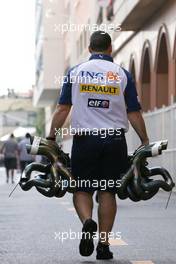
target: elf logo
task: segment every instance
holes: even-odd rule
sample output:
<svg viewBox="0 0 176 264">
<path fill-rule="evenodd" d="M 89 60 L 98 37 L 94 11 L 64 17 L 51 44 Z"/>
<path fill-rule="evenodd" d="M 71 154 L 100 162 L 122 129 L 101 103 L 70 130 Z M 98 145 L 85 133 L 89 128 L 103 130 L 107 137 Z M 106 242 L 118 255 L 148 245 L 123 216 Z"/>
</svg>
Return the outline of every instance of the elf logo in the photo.
<svg viewBox="0 0 176 264">
<path fill-rule="evenodd" d="M 92 98 L 88 99 L 88 107 L 104 108 L 109 108 L 109 100 L 94 99 L 93 98 L 91 99 Z"/>
</svg>

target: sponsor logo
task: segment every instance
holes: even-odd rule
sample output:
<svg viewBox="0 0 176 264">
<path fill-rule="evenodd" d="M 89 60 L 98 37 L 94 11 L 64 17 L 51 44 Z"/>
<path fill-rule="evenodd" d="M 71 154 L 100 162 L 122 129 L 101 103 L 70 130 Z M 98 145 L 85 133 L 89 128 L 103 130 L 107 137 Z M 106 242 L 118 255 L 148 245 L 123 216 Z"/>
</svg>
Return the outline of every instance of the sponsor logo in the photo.
<svg viewBox="0 0 176 264">
<path fill-rule="evenodd" d="M 90 79 L 96 79 L 96 78 L 100 79 L 104 79 L 104 73 L 98 72 L 93 72 L 85 71 L 81 71 L 80 74 L 82 77 L 86 77 Z"/>
<path fill-rule="evenodd" d="M 109 100 L 95 99 L 90 99 L 92 98 L 88 99 L 88 107 L 92 107 L 103 108 L 109 108 Z"/>
<path fill-rule="evenodd" d="M 92 93 L 101 94 L 116 95 L 120 95 L 120 87 L 109 86 L 105 85 L 101 85 L 87 84 L 80 84 L 80 92 L 83 93 Z"/>
<path fill-rule="evenodd" d="M 107 71 L 106 77 L 108 81 L 116 81 L 120 82 L 120 76 L 118 74 L 111 71 L 109 71 L 108 73 Z"/>
<path fill-rule="evenodd" d="M 87 80 L 97 80 L 112 83 L 112 82 L 119 83 L 121 82 L 121 79 L 119 75 L 115 72 L 110 71 L 102 73 L 103 72 L 96 72 L 84 71 L 80 71 L 79 75 L 81 78 L 85 78 Z"/>
</svg>

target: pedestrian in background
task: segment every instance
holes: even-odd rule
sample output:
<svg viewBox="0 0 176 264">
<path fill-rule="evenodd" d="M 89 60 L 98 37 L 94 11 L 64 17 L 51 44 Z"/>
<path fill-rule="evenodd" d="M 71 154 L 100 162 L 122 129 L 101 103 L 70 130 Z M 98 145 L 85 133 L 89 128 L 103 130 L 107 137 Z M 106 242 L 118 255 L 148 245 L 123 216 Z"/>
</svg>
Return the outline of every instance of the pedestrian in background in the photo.
<svg viewBox="0 0 176 264">
<path fill-rule="evenodd" d="M 16 140 L 15 139 L 13 134 L 11 134 L 9 139 L 6 141 L 2 147 L 1 152 L 2 153 L 4 154 L 4 163 L 6 171 L 6 180 L 7 184 L 9 181 L 9 177 L 11 173 L 11 182 L 14 183 L 14 170 L 17 169 L 18 150 L 18 145 Z"/>
<path fill-rule="evenodd" d="M 31 155 L 27 153 L 26 146 L 26 144 L 29 144 L 30 146 L 30 134 L 28 133 L 26 133 L 25 138 L 20 141 L 18 145 L 19 157 L 20 163 L 20 167 L 21 173 L 22 173 L 27 165 L 34 161 L 34 156 Z"/>
</svg>

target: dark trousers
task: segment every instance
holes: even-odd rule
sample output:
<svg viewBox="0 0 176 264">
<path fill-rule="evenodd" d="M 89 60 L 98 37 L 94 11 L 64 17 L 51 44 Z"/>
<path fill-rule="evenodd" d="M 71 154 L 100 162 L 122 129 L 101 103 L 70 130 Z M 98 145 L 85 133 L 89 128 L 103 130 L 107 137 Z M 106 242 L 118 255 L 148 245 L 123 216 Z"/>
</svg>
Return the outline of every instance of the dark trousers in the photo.
<svg viewBox="0 0 176 264">
<path fill-rule="evenodd" d="M 106 138 L 101 138 L 101 136 L 89 135 L 78 136 L 74 136 L 73 141 L 71 161 L 71 167 L 74 178 L 77 182 L 77 191 L 81 191 L 90 192 L 97 190 L 101 190 L 113 192 L 117 191 L 116 183 L 119 178 L 120 181 L 120 177 L 127 169 L 128 163 L 127 146 L 125 136 L 124 134 L 120 135 L 121 136 L 115 135 L 107 135 Z M 105 188 L 101 188 L 102 184 L 106 181 L 111 182 L 111 187 L 107 183 Z M 86 186 L 82 186 L 82 184 L 80 180 L 84 180 L 85 183 L 88 179 Z M 116 184 L 112 184 L 112 180 Z M 99 182 L 98 187 L 96 182 Z"/>
</svg>

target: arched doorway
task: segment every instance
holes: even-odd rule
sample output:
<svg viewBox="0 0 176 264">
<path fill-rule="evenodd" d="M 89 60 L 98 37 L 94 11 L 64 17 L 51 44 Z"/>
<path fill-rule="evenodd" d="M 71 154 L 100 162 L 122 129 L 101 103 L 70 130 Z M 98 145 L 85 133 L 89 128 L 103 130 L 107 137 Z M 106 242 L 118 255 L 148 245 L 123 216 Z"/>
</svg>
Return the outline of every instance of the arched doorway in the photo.
<svg viewBox="0 0 176 264">
<path fill-rule="evenodd" d="M 131 55 L 129 67 L 129 71 L 131 74 L 135 83 L 136 86 L 136 69 L 135 64 L 134 55 Z"/>
<path fill-rule="evenodd" d="M 156 104 L 157 108 L 161 108 L 164 104 L 166 107 L 169 103 L 169 97 L 168 90 L 169 92 L 168 85 L 169 87 L 168 78 L 168 71 L 169 65 L 168 60 L 169 60 L 167 43 L 166 36 L 166 32 L 162 33 L 158 41 L 158 47 L 156 65 Z"/>
<path fill-rule="evenodd" d="M 174 97 L 173 100 L 175 104 L 176 102 L 176 34 L 175 32 L 175 36 L 174 51 L 173 57 L 174 59 L 174 90 L 173 95 L 174 93 Z"/>
<path fill-rule="evenodd" d="M 132 59 L 130 72 L 132 76 L 135 83 L 136 85 L 136 71 L 135 66 L 134 59 Z"/>
<path fill-rule="evenodd" d="M 150 59 L 149 44 L 147 44 L 144 46 L 142 58 L 141 73 L 141 102 L 143 111 L 145 112 L 151 109 L 150 94 L 151 96 L 151 74 L 150 63 Z"/>
</svg>

